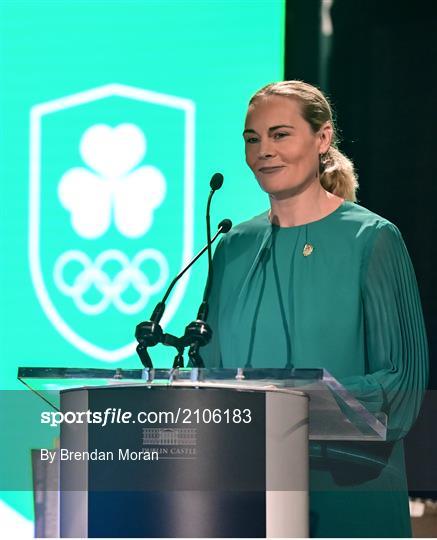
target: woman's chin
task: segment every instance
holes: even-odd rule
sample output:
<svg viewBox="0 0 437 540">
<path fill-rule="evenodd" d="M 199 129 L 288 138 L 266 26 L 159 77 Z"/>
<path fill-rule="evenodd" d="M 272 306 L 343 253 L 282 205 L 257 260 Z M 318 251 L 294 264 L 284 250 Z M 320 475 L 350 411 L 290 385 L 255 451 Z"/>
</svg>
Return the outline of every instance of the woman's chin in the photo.
<svg viewBox="0 0 437 540">
<path fill-rule="evenodd" d="M 287 185 L 282 184 L 276 184 L 272 182 L 259 182 L 261 189 L 268 194 L 271 199 L 282 200 L 290 198 L 298 195 L 304 192 L 311 187 L 313 187 L 314 181 L 315 181 L 320 185 L 317 178 L 304 181 L 288 182 Z"/>
<path fill-rule="evenodd" d="M 280 189 L 273 189 L 270 185 L 269 189 L 264 189 L 271 199 L 278 200 L 283 200 L 291 198 L 297 196 L 305 191 L 307 186 L 303 186 L 299 184 L 298 185 Z"/>
</svg>

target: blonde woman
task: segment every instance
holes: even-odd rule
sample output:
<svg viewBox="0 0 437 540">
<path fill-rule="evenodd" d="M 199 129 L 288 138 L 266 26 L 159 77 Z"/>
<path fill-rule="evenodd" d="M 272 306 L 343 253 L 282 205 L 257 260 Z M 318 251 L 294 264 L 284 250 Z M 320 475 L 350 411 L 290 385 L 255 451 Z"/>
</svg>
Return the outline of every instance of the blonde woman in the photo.
<svg viewBox="0 0 437 540">
<path fill-rule="evenodd" d="M 237 226 L 221 240 L 214 257 L 215 273 L 209 322 L 215 334 L 204 355 L 207 365 L 229 367 L 323 367 L 329 371 L 372 411 L 388 413 L 388 443 L 313 445 L 310 478 L 311 536 L 399 537 L 411 535 L 402 440 L 417 416 L 427 379 L 427 348 L 421 307 L 414 272 L 401 235 L 395 225 L 355 203 L 358 184 L 351 161 L 337 149 L 335 128 L 329 103 L 319 89 L 300 81 L 285 81 L 267 85 L 250 99 L 243 133 L 247 163 L 261 188 L 269 198 L 270 210 Z"/>
</svg>

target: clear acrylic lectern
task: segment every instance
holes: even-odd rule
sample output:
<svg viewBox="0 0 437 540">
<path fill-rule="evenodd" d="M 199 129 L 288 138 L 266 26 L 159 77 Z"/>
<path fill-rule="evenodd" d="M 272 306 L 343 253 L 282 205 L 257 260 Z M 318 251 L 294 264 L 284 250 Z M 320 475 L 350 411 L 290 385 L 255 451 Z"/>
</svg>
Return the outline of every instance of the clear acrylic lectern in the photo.
<svg viewBox="0 0 437 540">
<path fill-rule="evenodd" d="M 51 528 L 64 537 L 308 537 L 308 441 L 384 441 L 386 434 L 385 418 L 372 415 L 324 369 L 137 369 L 19 368 L 18 378 L 49 404 L 51 399 L 45 392 L 60 391 L 60 406 L 52 406 L 73 421 L 61 423 L 60 447 L 57 451 L 57 460 L 47 474 L 58 478 L 60 501 L 59 521 Z"/>
</svg>

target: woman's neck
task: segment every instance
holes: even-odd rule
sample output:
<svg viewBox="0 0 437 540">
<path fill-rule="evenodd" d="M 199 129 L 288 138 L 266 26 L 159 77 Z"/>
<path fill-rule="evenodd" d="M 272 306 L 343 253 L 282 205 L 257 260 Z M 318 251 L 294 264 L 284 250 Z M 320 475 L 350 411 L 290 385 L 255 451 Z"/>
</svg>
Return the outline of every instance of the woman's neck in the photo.
<svg viewBox="0 0 437 540">
<path fill-rule="evenodd" d="M 318 183 L 314 183 L 311 187 L 298 194 L 294 194 L 289 197 L 277 197 L 270 195 L 270 201 L 271 209 L 269 215 L 271 222 L 281 227 L 291 227 L 301 225 L 322 219 L 337 209 L 342 203 L 344 199 L 328 192 Z"/>
</svg>

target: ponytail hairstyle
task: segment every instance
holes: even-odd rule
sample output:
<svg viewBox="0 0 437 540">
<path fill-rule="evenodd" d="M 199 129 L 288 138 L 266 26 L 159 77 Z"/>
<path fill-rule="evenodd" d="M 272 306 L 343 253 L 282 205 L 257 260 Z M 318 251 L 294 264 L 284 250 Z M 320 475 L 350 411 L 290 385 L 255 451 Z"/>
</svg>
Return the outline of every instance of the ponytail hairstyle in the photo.
<svg viewBox="0 0 437 540">
<path fill-rule="evenodd" d="M 295 99 L 300 105 L 302 117 L 307 121 L 314 133 L 318 132 L 324 123 L 329 122 L 333 128 L 333 138 L 330 147 L 326 153 L 320 156 L 319 169 L 321 186 L 328 191 L 345 199 L 355 202 L 358 185 L 357 177 L 352 161 L 339 151 L 337 147 L 338 140 L 330 104 L 320 90 L 310 84 L 296 80 L 268 84 L 253 95 L 249 103 L 249 107 L 259 99 L 273 95 Z"/>
</svg>

